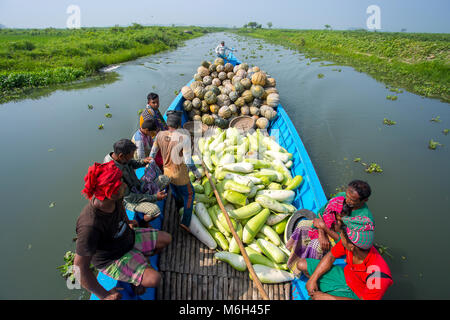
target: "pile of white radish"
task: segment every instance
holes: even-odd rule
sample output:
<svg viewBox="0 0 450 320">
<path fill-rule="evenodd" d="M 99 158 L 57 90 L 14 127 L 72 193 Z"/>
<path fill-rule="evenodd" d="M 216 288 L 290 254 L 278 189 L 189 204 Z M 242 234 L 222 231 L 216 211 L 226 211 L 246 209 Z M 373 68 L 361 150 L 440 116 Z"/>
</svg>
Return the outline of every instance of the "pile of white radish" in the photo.
<svg viewBox="0 0 450 320">
<path fill-rule="evenodd" d="M 217 129 L 214 135 L 207 138 L 200 138 L 198 145 L 201 155 L 194 155 L 193 160 L 202 172 L 201 159 L 207 168 L 229 216 L 235 230 L 245 247 L 246 252 L 260 281 L 264 283 L 276 283 L 294 280 L 294 276 L 288 269 L 286 263 L 290 254 L 282 240 L 288 217 L 298 209 L 292 204 L 295 197 L 295 190 L 301 185 L 303 178 L 299 176 L 291 177 L 292 155 L 270 137 L 264 135 L 259 129 L 251 133 L 244 133 L 235 128 L 224 129 Z M 218 249 L 215 258 L 228 263 L 237 270 L 245 271 L 247 267 L 222 211 L 218 205 L 211 186 L 206 175 L 198 181 L 190 174 L 195 191 L 194 211 L 190 226 L 191 233 L 211 249 Z"/>
</svg>

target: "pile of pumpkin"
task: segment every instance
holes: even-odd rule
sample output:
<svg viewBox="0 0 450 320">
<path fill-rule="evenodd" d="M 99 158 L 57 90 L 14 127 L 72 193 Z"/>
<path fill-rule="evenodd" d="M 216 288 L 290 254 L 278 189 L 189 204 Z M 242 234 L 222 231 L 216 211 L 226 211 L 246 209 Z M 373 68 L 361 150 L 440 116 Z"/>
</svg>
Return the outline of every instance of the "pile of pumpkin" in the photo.
<svg viewBox="0 0 450 320">
<path fill-rule="evenodd" d="M 254 117 L 257 128 L 266 129 L 270 121 L 277 116 L 276 108 L 279 103 L 279 96 L 275 79 L 256 66 L 252 67 L 245 63 L 234 66 L 230 63 L 226 63 L 222 58 L 218 58 L 213 63 L 204 60 L 198 68 L 193 81 L 190 85 L 182 88 L 181 92 L 185 100 L 183 104 L 184 109 L 188 114 L 189 120 L 200 121 L 209 126 L 215 125 L 223 129 L 228 128 L 230 121 L 234 118 L 243 115 Z"/>
</svg>

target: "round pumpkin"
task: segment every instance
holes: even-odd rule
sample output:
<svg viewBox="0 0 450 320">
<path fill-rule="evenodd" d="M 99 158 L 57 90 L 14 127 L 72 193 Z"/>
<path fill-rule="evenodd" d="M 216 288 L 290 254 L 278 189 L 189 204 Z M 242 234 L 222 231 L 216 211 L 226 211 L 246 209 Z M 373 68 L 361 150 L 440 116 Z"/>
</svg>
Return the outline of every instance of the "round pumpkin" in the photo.
<svg viewBox="0 0 450 320">
<path fill-rule="evenodd" d="M 234 104 L 230 104 L 232 105 L 228 106 L 229 109 L 232 114 L 234 114 L 238 112 L 238 109 L 236 105 Z"/>
<path fill-rule="evenodd" d="M 236 76 L 238 76 L 242 78 L 245 78 L 247 75 L 246 71 L 242 69 L 241 69 L 237 71 Z"/>
<path fill-rule="evenodd" d="M 227 74 L 227 78 L 230 80 L 232 80 L 235 75 L 233 72 L 228 72 Z"/>
<path fill-rule="evenodd" d="M 191 83 L 190 87 L 192 90 L 196 90 L 194 89 L 198 87 L 202 87 L 204 86 L 202 81 L 195 81 Z"/>
<path fill-rule="evenodd" d="M 220 58 L 216 58 L 214 62 L 215 65 L 218 66 L 216 65 L 221 65 L 223 66 L 225 64 L 224 59 Z"/>
<path fill-rule="evenodd" d="M 245 101 L 244 98 L 240 97 L 233 103 L 238 107 L 241 107 L 245 105 Z"/>
<path fill-rule="evenodd" d="M 240 82 L 242 79 L 243 78 L 236 75 L 232 78 L 232 84 L 235 85 L 236 83 L 240 83 Z"/>
<path fill-rule="evenodd" d="M 252 82 L 251 83 L 250 79 L 246 78 L 243 78 L 240 82 L 244 87 L 247 90 L 251 88 Z"/>
<path fill-rule="evenodd" d="M 247 63 L 243 63 L 239 65 L 239 69 L 242 69 L 246 71 L 249 69 L 249 65 Z"/>
<path fill-rule="evenodd" d="M 220 128 L 223 129 L 227 129 L 229 125 L 229 121 L 228 120 L 223 118 L 219 116 L 219 117 L 214 120 L 214 124 Z"/>
<path fill-rule="evenodd" d="M 226 63 L 224 66 L 224 70 L 226 73 L 231 72 L 232 72 L 234 67 L 233 66 L 231 63 Z"/>
<path fill-rule="evenodd" d="M 206 76 L 202 79 L 204 80 L 202 81 L 205 86 L 211 85 L 212 81 L 212 77 L 210 76 Z"/>
<path fill-rule="evenodd" d="M 184 86 L 181 90 L 182 96 L 187 100 L 193 100 L 195 97 L 195 95 L 193 91 L 190 87 L 186 86 Z"/>
<path fill-rule="evenodd" d="M 256 73 L 256 72 L 260 72 L 260 68 L 256 66 L 255 65 L 252 69 L 252 71 Z"/>
<path fill-rule="evenodd" d="M 210 111 L 210 107 L 209 106 L 204 99 L 203 101 L 202 99 L 202 104 L 200 110 L 202 113 L 206 113 Z"/>
<path fill-rule="evenodd" d="M 260 113 L 260 112 L 259 108 L 254 106 L 250 106 L 249 108 L 250 110 L 250 114 L 253 115 L 259 115 Z"/>
<path fill-rule="evenodd" d="M 275 87 L 276 85 L 276 80 L 274 78 L 270 77 L 269 76 L 266 80 L 266 87 Z"/>
<path fill-rule="evenodd" d="M 235 73 L 240 69 L 240 65 L 235 65 L 233 69 L 234 74 Z"/>
<path fill-rule="evenodd" d="M 227 75 L 226 73 L 222 71 L 222 73 L 221 71 L 218 75 L 219 80 L 223 81 L 227 79 Z"/>
<path fill-rule="evenodd" d="M 202 117 L 200 115 L 196 115 L 193 117 L 193 121 L 202 121 Z"/>
<path fill-rule="evenodd" d="M 202 66 L 206 68 L 210 68 L 208 67 L 212 64 L 210 62 L 206 61 L 202 61 L 201 63 L 201 67 Z"/>
<path fill-rule="evenodd" d="M 267 101 L 267 105 L 271 107 L 277 107 L 279 103 L 280 99 L 279 98 L 279 94 L 275 93 L 272 93 L 268 95 L 266 99 Z"/>
<path fill-rule="evenodd" d="M 215 87 L 219 87 L 221 84 L 221 80 L 217 78 L 214 78 L 212 81 L 212 85 L 217 86 Z"/>
<path fill-rule="evenodd" d="M 245 90 L 242 94 L 241 96 L 244 100 L 246 103 L 250 103 L 252 102 L 254 98 L 251 91 L 249 90 Z"/>
<path fill-rule="evenodd" d="M 264 90 L 262 86 L 258 85 L 252 85 L 250 90 L 254 98 L 261 98 L 264 92 Z"/>
<path fill-rule="evenodd" d="M 231 111 L 229 107 L 230 106 L 223 106 L 218 110 L 218 114 L 220 118 L 221 117 L 225 119 L 229 118 L 229 116 L 230 118 L 232 113 Z"/>
<path fill-rule="evenodd" d="M 200 66 L 199 68 L 198 66 L 197 73 L 202 77 L 204 77 L 210 74 L 209 69 L 202 66 Z"/>
<path fill-rule="evenodd" d="M 231 103 L 230 99 L 226 94 L 222 94 L 218 96 L 217 97 L 217 104 L 221 107 L 225 106 L 229 106 Z"/>
<path fill-rule="evenodd" d="M 269 123 L 268 119 L 264 117 L 261 117 L 256 120 L 256 126 L 260 129 L 266 129 L 268 127 Z"/>
<path fill-rule="evenodd" d="M 266 82 L 266 77 L 264 73 L 260 72 L 255 72 L 252 76 L 251 78 L 251 82 L 255 85 L 257 85 L 264 86 Z"/>
<path fill-rule="evenodd" d="M 215 104 L 217 101 L 217 97 L 215 93 L 214 93 L 212 89 L 211 91 L 207 91 L 204 96 L 204 101 L 208 104 Z"/>
<path fill-rule="evenodd" d="M 224 72 L 224 66 L 222 65 L 217 65 L 216 67 L 216 71 L 219 73 Z"/>
<path fill-rule="evenodd" d="M 202 81 L 202 78 L 197 72 L 194 76 L 194 80 L 197 81 Z"/>
<path fill-rule="evenodd" d="M 213 79 L 218 77 L 218 72 L 216 71 L 212 72 L 210 74 Z"/>
<path fill-rule="evenodd" d="M 200 99 L 203 99 L 206 92 L 206 90 L 202 87 L 198 86 L 200 87 L 198 87 L 193 90 L 196 97 Z"/>
<path fill-rule="evenodd" d="M 244 106 L 240 108 L 240 111 L 242 115 L 249 115 L 250 113 L 250 108 L 246 105 L 244 105 Z"/>
<path fill-rule="evenodd" d="M 192 103 L 193 102 L 189 100 L 185 100 L 183 103 L 183 109 L 188 112 L 192 110 L 193 108 Z"/>
<path fill-rule="evenodd" d="M 209 126 L 209 125 L 213 125 L 214 123 L 214 119 L 211 115 L 207 114 L 204 114 L 201 119 L 203 123 Z"/>
<path fill-rule="evenodd" d="M 217 114 L 219 111 L 220 107 L 216 104 L 211 104 L 209 107 L 209 111 L 213 112 L 211 113 Z"/>
<path fill-rule="evenodd" d="M 235 84 L 234 82 L 234 87 L 236 92 L 240 94 L 243 92 L 244 92 L 245 88 L 244 87 L 241 83 L 242 82 L 236 82 Z"/>
<path fill-rule="evenodd" d="M 196 97 L 196 99 L 195 97 L 192 101 L 193 108 L 198 109 L 200 109 L 202 105 L 202 103 L 200 99 Z"/>
<path fill-rule="evenodd" d="M 216 71 L 216 65 L 212 64 L 208 67 L 208 71 L 211 73 Z"/>
<path fill-rule="evenodd" d="M 252 106 L 259 107 L 257 108 L 261 107 L 262 103 L 262 100 L 258 98 L 255 98 L 252 103 Z"/>
<path fill-rule="evenodd" d="M 213 85 L 212 85 L 210 90 L 217 96 L 218 95 L 221 93 L 219 88 L 217 86 Z"/>
<path fill-rule="evenodd" d="M 239 93 L 236 91 L 232 91 L 231 93 L 230 91 L 229 97 L 232 102 L 236 101 L 239 97 Z"/>
</svg>

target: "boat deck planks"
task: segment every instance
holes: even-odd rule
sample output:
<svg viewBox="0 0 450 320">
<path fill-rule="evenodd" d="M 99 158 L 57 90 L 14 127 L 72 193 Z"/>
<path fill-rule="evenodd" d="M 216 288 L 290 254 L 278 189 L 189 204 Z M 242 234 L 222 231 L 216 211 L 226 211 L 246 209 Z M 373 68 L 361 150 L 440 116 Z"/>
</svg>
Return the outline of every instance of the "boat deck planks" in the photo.
<svg viewBox="0 0 450 320">
<path fill-rule="evenodd" d="M 172 234 L 172 243 L 160 253 L 160 271 L 162 278 L 160 285 L 156 290 L 156 300 L 263 300 L 257 288 L 249 277 L 248 271 L 241 272 L 234 269 L 226 263 L 216 260 L 213 256 L 216 251 L 210 249 L 193 236 L 179 226 L 180 218 L 177 212 L 174 200 L 169 190 L 165 208 L 162 230 Z M 282 283 L 280 284 L 262 284 L 271 300 L 290 300 L 290 283 Z"/>
</svg>

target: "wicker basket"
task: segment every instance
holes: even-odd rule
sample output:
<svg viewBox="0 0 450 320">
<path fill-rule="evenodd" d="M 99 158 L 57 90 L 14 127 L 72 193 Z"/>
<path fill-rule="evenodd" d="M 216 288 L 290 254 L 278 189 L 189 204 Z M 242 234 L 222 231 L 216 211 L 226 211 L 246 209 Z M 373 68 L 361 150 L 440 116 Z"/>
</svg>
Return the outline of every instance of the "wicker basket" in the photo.
<svg viewBox="0 0 450 320">
<path fill-rule="evenodd" d="M 247 116 L 239 116 L 230 121 L 230 122 L 229 126 L 238 129 L 245 131 L 243 132 L 249 131 L 249 130 L 254 128 L 255 126 L 255 120 L 253 117 Z"/>
</svg>

